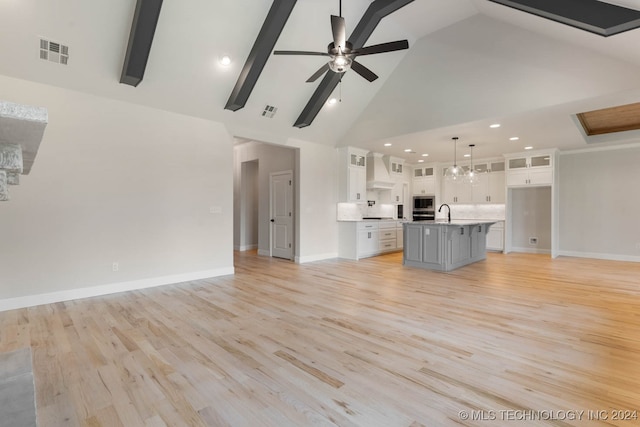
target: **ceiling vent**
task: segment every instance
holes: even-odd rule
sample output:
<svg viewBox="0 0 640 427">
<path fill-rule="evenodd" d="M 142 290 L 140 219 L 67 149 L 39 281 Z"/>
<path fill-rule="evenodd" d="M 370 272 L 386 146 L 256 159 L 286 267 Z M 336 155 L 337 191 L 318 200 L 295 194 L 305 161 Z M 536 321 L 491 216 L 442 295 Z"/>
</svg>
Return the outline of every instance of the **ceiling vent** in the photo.
<svg viewBox="0 0 640 427">
<path fill-rule="evenodd" d="M 41 59 L 64 65 L 68 65 L 69 54 L 69 50 L 68 46 L 41 38 L 40 41 L 40 59 Z"/>
<path fill-rule="evenodd" d="M 264 117 L 269 118 L 273 118 L 275 115 L 277 111 L 277 107 L 268 105 L 266 105 L 261 115 Z"/>
</svg>

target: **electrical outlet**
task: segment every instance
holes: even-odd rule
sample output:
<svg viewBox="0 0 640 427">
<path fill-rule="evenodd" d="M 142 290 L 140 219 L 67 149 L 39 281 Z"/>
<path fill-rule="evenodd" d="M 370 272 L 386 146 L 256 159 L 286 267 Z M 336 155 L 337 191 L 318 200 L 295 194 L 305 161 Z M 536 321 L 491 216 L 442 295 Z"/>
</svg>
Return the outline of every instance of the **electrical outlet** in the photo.
<svg viewBox="0 0 640 427">
<path fill-rule="evenodd" d="M 529 244 L 532 245 L 537 245 L 538 241 L 537 237 L 529 237 Z"/>
<path fill-rule="evenodd" d="M 113 262 L 112 265 L 112 271 L 114 272 L 118 272 L 119 270 L 119 263 L 117 262 Z"/>
</svg>

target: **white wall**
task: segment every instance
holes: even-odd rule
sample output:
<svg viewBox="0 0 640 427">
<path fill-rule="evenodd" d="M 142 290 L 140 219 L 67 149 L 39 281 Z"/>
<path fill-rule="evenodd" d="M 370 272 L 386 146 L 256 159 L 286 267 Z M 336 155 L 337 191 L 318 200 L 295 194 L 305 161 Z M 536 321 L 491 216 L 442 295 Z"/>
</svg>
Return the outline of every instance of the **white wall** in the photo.
<svg viewBox="0 0 640 427">
<path fill-rule="evenodd" d="M 22 178 L 21 186 L 11 188 L 12 201 L 0 204 L 0 309 L 161 284 L 233 272 L 232 237 L 232 139 L 222 124 L 48 86 L 0 76 L 0 92 L 5 101 L 48 107 L 49 121 L 31 174 Z M 210 214 L 210 207 L 221 207 L 221 214 Z M 112 262 L 119 262 L 119 272 L 112 271 Z"/>
<path fill-rule="evenodd" d="M 257 159 L 256 161 L 246 162 L 242 163 L 243 169 L 242 189 L 244 190 L 242 195 L 243 201 L 243 214 L 244 220 L 242 224 L 244 228 L 242 243 L 246 248 L 257 248 L 259 240 L 259 211 L 260 195 L 259 188 L 260 184 L 259 169 L 259 163 Z"/>
<path fill-rule="evenodd" d="M 296 246 L 296 261 L 301 263 L 337 257 L 338 251 L 338 228 L 336 218 L 336 204 L 338 200 L 338 156 L 335 148 L 309 142 L 291 139 L 288 144 L 299 148 L 297 162 L 299 172 L 297 198 L 299 204 L 297 222 L 299 226 L 298 237 L 300 241 Z"/>
<path fill-rule="evenodd" d="M 636 146 L 622 149 L 588 151 L 563 154 L 559 157 L 560 213 L 560 255 L 568 255 L 612 259 L 640 261 L 640 228 L 637 223 L 640 216 L 640 147 Z"/>
<path fill-rule="evenodd" d="M 551 216 L 552 212 L 551 203 L 551 187 L 532 187 L 530 188 L 515 188 L 509 190 L 511 194 L 510 198 L 512 213 L 512 250 L 516 252 L 551 253 Z M 529 237 L 537 237 L 537 244 L 529 244 Z"/>
</svg>

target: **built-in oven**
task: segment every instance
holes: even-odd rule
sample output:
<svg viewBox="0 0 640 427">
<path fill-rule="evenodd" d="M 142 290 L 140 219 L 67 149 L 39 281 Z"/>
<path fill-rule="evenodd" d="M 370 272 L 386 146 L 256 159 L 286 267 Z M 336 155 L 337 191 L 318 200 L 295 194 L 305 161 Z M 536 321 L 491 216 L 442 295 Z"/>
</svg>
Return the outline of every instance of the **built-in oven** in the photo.
<svg viewBox="0 0 640 427">
<path fill-rule="evenodd" d="M 413 196 L 413 221 L 430 220 L 435 220 L 435 196 Z"/>
</svg>

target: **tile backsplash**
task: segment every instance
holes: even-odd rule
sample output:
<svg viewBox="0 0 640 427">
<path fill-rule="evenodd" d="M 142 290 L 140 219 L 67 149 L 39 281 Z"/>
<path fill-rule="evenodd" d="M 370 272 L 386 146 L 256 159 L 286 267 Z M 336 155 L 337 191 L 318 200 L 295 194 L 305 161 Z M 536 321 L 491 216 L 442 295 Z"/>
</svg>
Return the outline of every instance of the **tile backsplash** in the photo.
<svg viewBox="0 0 640 427">
<path fill-rule="evenodd" d="M 451 217 L 454 219 L 494 219 L 505 220 L 505 204 L 450 204 L 451 212 Z M 440 213 L 436 211 L 436 219 L 446 219 L 447 215 L 445 207 Z"/>
<path fill-rule="evenodd" d="M 371 206 L 367 204 L 351 203 L 337 203 L 337 221 L 354 221 L 361 220 L 365 217 L 385 217 L 396 218 L 396 210 L 395 205 L 389 204 L 382 204 L 377 202 Z"/>
</svg>

